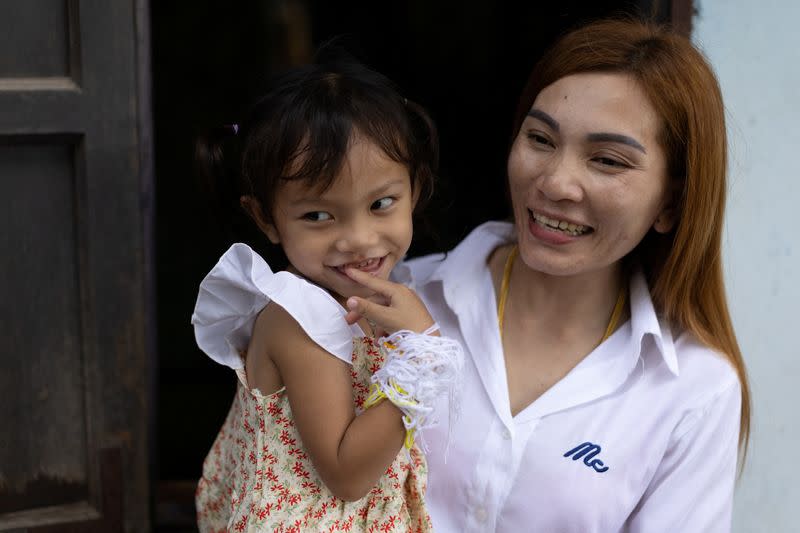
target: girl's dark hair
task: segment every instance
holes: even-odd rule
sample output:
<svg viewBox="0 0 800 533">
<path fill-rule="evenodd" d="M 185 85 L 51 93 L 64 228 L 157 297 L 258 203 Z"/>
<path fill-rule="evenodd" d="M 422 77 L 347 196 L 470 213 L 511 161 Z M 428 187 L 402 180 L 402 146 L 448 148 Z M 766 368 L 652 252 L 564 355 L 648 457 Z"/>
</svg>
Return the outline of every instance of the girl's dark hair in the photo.
<svg viewBox="0 0 800 533">
<path fill-rule="evenodd" d="M 258 200 L 265 220 L 272 220 L 271 213 L 276 192 L 283 180 L 303 180 L 308 186 L 324 190 L 332 184 L 341 168 L 353 138 L 357 134 L 374 143 L 391 159 L 406 166 L 410 174 L 412 190 L 418 195 L 417 209 L 430 198 L 438 159 L 438 137 L 434 124 L 422 107 L 403 97 L 388 78 L 347 57 L 330 59 L 292 69 L 275 79 L 269 91 L 255 103 L 240 124 L 218 128 L 197 140 L 196 161 L 198 169 L 212 184 L 212 190 L 231 206 L 238 205 L 240 195 L 249 195 Z"/>
</svg>

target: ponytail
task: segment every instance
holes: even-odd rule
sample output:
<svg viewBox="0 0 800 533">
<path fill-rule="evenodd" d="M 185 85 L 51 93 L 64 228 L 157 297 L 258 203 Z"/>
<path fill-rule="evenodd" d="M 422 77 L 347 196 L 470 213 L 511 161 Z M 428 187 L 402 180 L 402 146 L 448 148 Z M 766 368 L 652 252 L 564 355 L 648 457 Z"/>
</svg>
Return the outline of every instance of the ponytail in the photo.
<svg viewBox="0 0 800 533">
<path fill-rule="evenodd" d="M 220 226 L 227 229 L 228 236 L 233 238 L 238 222 L 244 217 L 239 203 L 242 191 L 240 164 L 240 151 L 237 125 L 227 125 L 210 129 L 198 136 L 195 143 L 194 161 L 196 174 L 199 180 L 199 186 L 208 199 L 209 205 Z"/>
</svg>

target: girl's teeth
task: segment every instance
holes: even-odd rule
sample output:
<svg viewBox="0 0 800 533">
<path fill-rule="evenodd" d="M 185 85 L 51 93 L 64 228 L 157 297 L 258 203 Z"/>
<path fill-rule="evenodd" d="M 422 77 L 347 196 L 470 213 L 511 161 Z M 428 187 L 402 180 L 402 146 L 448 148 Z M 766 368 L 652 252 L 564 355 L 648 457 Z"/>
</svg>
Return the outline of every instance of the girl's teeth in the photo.
<svg viewBox="0 0 800 533">
<path fill-rule="evenodd" d="M 352 263 L 344 266 L 341 268 L 346 268 L 348 267 L 352 268 L 361 269 L 369 267 L 374 265 L 378 260 L 376 259 L 369 259 L 356 263 Z"/>
</svg>

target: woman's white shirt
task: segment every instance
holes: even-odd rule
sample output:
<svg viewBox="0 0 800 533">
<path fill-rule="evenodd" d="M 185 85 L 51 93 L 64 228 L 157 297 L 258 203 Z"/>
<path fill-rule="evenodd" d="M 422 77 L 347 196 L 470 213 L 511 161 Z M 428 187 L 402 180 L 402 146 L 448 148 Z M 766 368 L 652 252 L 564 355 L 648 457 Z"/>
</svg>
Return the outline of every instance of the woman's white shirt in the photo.
<svg viewBox="0 0 800 533">
<path fill-rule="evenodd" d="M 511 416 L 505 366 L 497 323 L 496 298 L 486 259 L 495 248 L 514 239 L 512 225 L 491 221 L 477 228 L 448 255 L 438 254 L 408 261 L 395 268 L 395 278 L 414 287 L 445 334 L 463 343 L 466 355 L 460 419 L 426 431 L 424 436 L 430 448 L 427 498 L 435 530 L 440 533 L 487 532 L 706 532 L 729 531 L 739 432 L 740 384 L 731 365 L 688 333 L 673 334 L 668 324 L 657 317 L 643 274 L 635 273 L 630 284 L 631 318 L 565 377 L 515 416 Z M 444 454 L 449 435 L 449 452 Z"/>
</svg>

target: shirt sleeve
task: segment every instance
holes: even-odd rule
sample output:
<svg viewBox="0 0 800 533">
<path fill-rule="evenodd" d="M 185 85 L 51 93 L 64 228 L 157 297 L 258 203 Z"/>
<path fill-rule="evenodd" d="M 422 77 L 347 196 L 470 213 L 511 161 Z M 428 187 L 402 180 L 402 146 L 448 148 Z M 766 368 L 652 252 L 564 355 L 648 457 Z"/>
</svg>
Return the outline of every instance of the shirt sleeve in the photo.
<svg viewBox="0 0 800 533">
<path fill-rule="evenodd" d="M 672 531 L 707 533 L 730 532 L 733 494 L 737 467 L 741 389 L 737 380 L 703 406 L 690 412 L 676 428 L 670 445 L 644 495 L 629 519 L 625 531 L 631 533 L 650 533 Z"/>
</svg>

